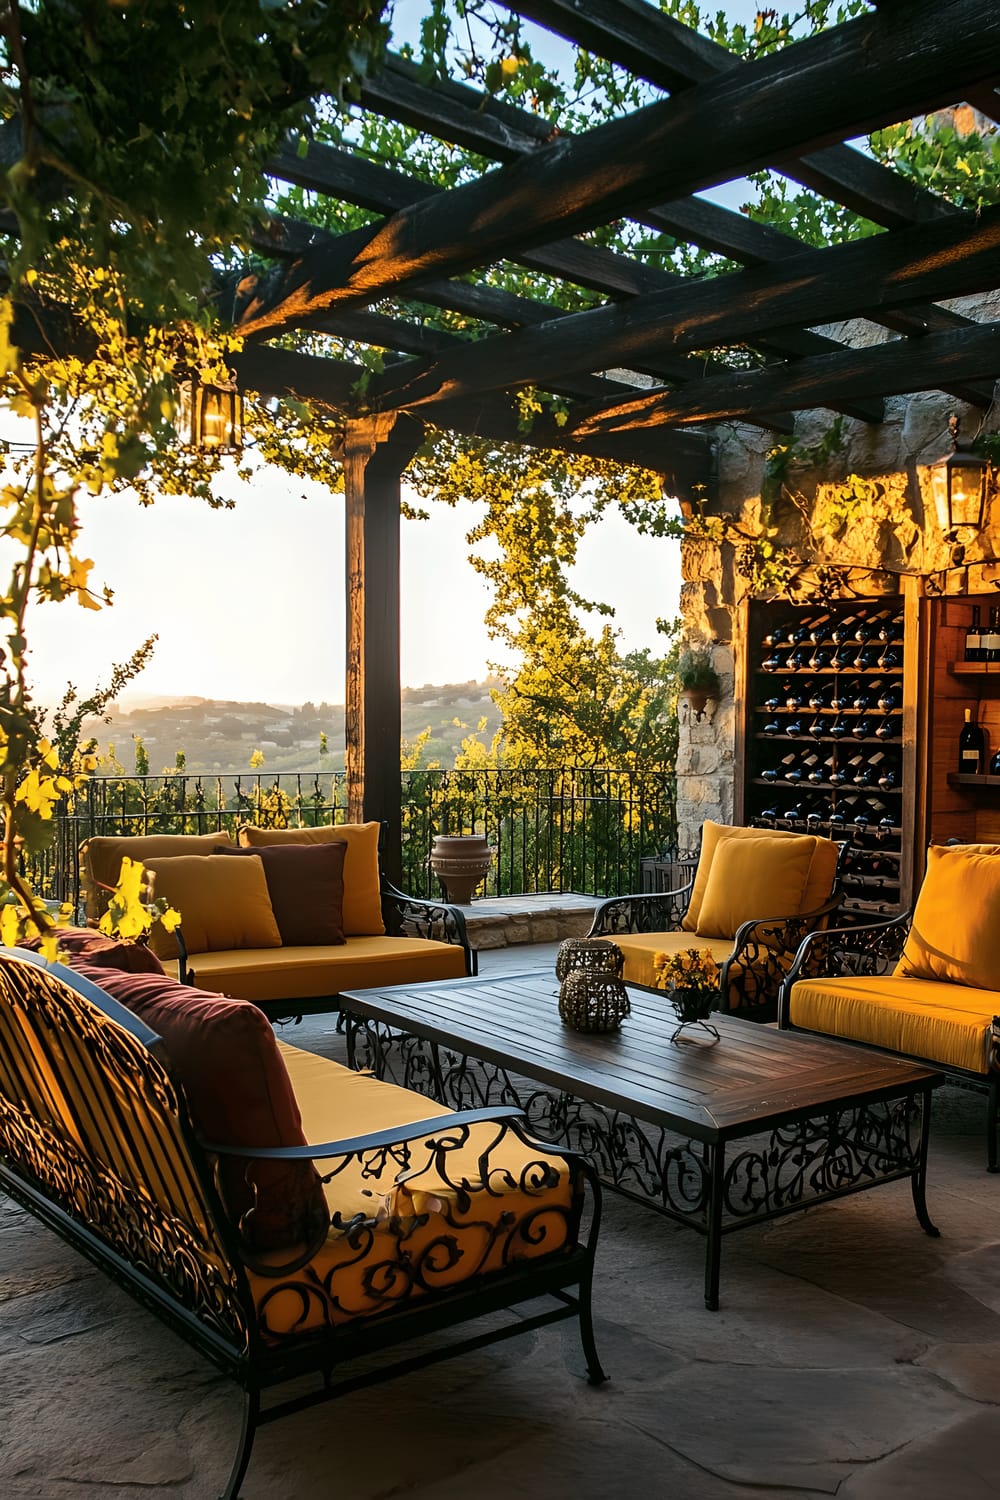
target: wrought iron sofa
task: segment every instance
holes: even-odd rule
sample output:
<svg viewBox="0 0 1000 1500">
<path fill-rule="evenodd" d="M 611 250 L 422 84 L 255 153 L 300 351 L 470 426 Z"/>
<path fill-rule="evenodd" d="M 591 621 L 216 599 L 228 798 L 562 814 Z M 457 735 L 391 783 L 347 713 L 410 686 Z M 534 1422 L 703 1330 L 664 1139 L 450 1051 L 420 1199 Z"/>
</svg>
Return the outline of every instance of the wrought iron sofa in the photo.
<svg viewBox="0 0 1000 1500">
<path fill-rule="evenodd" d="M 242 1432 L 224 1498 L 238 1495 L 257 1426 L 341 1393 L 513 1334 L 576 1315 L 591 1383 L 604 1379 L 593 1338 L 589 1298 L 601 1202 L 592 1170 L 575 1154 L 530 1140 L 510 1107 L 449 1113 L 437 1102 L 279 1042 L 257 1007 L 187 988 L 151 968 L 146 951 L 113 945 L 76 954 L 72 969 L 20 949 L 0 949 L 0 1187 L 90 1259 L 241 1386 L 245 1394 Z M 433 1340 L 441 1331 L 538 1297 L 546 1301 L 460 1339 Z M 262 1394 L 291 1380 L 315 1376 L 308 1388 L 262 1408 Z M 385 1352 L 419 1338 L 424 1343 L 394 1360 Z M 140 973 L 98 965 L 137 965 Z"/>
<path fill-rule="evenodd" d="M 691 882 L 674 890 L 613 898 L 598 905 L 589 936 L 612 938 L 624 953 L 624 979 L 639 988 L 655 990 L 654 956 L 694 947 L 709 950 L 719 966 L 719 1008 L 762 1022 L 775 1019 L 780 987 L 803 936 L 825 924 L 843 900 L 838 883 L 845 846 L 817 836 L 780 830 L 736 827 L 705 821 L 697 870 Z M 757 915 L 769 907 L 779 915 Z"/>
<path fill-rule="evenodd" d="M 986 1090 L 987 1167 L 992 1172 L 998 1171 L 998 1130 L 1000 1123 L 1000 901 L 1000 845 L 935 846 L 928 850 L 928 868 L 913 911 L 885 921 L 813 933 L 804 940 L 780 989 L 779 1027 L 819 1032 L 903 1056 L 935 1068 L 959 1082 Z"/>
<path fill-rule="evenodd" d="M 362 987 L 475 975 L 476 963 L 461 910 L 452 905 L 409 897 L 382 878 L 379 863 L 381 825 L 374 823 L 273 830 L 244 825 L 236 847 L 227 833 L 93 837 L 80 850 L 87 921 L 95 927 L 105 912 L 125 855 L 144 863 L 153 876 L 154 892 L 181 910 L 181 928 L 173 935 L 153 929 L 152 944 L 157 955 L 185 983 L 255 1002 L 271 1019 L 336 1009 L 341 991 Z M 265 870 L 236 869 L 227 856 L 260 854 Z M 292 870 L 282 850 L 293 850 L 293 864 L 305 862 L 307 871 Z M 341 855 L 340 871 L 327 869 L 330 856 Z M 287 888 L 281 905 L 278 881 Z"/>
</svg>

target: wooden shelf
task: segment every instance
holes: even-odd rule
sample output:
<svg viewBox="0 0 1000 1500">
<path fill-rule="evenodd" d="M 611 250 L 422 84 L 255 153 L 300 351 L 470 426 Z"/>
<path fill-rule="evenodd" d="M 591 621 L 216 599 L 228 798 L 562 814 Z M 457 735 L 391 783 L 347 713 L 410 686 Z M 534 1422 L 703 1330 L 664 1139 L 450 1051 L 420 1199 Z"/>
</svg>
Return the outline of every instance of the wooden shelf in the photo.
<svg viewBox="0 0 1000 1500">
<path fill-rule="evenodd" d="M 1000 662 L 973 662 L 957 661 L 948 663 L 948 671 L 953 677 L 972 678 L 982 680 L 991 678 L 1000 687 Z"/>
<path fill-rule="evenodd" d="M 1000 788 L 1000 775 L 978 774 L 949 773 L 947 780 L 949 785 L 954 787 L 985 788 Z"/>
</svg>

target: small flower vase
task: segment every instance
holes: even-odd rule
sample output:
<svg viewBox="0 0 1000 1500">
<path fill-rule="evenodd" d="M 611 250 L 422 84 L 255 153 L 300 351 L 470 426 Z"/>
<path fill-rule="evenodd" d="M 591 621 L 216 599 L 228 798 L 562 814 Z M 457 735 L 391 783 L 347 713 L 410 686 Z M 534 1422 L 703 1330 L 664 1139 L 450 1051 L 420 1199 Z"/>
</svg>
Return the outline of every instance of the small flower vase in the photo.
<svg viewBox="0 0 1000 1500">
<path fill-rule="evenodd" d="M 678 986 L 674 985 L 669 992 L 669 999 L 679 1024 L 669 1040 L 675 1042 L 685 1027 L 696 1026 L 710 1033 L 715 1040 L 719 1040 L 718 1030 L 708 1022 L 713 1006 L 718 997 L 718 989 Z"/>
</svg>

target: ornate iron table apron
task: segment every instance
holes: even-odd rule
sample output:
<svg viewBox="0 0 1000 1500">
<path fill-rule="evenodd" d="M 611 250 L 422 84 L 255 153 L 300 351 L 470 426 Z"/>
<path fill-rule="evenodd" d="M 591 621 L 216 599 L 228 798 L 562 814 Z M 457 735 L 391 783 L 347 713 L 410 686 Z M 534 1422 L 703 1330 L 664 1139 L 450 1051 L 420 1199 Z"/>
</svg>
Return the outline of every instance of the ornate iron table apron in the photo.
<svg viewBox="0 0 1000 1500">
<path fill-rule="evenodd" d="M 720 1043 L 705 1047 L 696 1038 L 668 1041 L 673 1019 L 666 998 L 631 989 L 632 1015 L 614 1035 L 577 1034 L 559 1019 L 555 976 L 538 972 L 344 992 L 342 998 L 351 1064 L 430 1095 L 454 1109 L 508 1103 L 522 1107 L 536 1136 L 572 1146 L 590 1158 L 604 1183 L 706 1236 L 705 1301 L 709 1310 L 718 1308 L 722 1238 L 727 1234 L 842 1195 L 909 1178 L 918 1222 L 930 1236 L 938 1233 L 926 1211 L 925 1188 L 931 1090 L 944 1080 L 938 1072 L 842 1043 L 719 1016 Z"/>
</svg>

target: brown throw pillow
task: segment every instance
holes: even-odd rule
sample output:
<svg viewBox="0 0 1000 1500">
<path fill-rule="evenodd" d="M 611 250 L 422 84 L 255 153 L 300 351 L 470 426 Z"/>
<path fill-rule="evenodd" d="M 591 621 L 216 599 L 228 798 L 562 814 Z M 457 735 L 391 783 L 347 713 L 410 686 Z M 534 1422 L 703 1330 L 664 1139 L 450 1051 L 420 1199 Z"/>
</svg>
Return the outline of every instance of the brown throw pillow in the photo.
<svg viewBox="0 0 1000 1500">
<path fill-rule="evenodd" d="M 55 933 L 59 945 L 60 959 L 73 969 L 85 964 L 137 974 L 163 975 L 164 971 L 156 955 L 145 945 L 114 939 L 97 931 L 75 928 L 58 928 Z M 30 937 L 21 941 L 20 946 L 31 951 L 41 951 L 41 937 Z"/>
<path fill-rule="evenodd" d="M 306 1145 L 300 1112 L 273 1030 L 262 1012 L 252 1004 L 185 986 L 164 976 L 123 974 L 81 965 L 76 969 L 129 1009 L 164 1040 L 173 1074 L 184 1090 L 195 1126 L 205 1140 L 221 1145 L 269 1147 Z M 313 1162 L 221 1157 L 220 1180 L 225 1206 L 255 1249 L 268 1250 L 311 1244 L 325 1236 L 328 1220 L 322 1186 Z"/>
<path fill-rule="evenodd" d="M 251 848 L 218 847 L 215 854 L 258 860 L 262 862 L 269 896 L 284 946 L 338 945 L 345 942 L 343 921 L 344 865 L 347 843 L 331 842 L 320 844 L 278 844 Z"/>
</svg>

